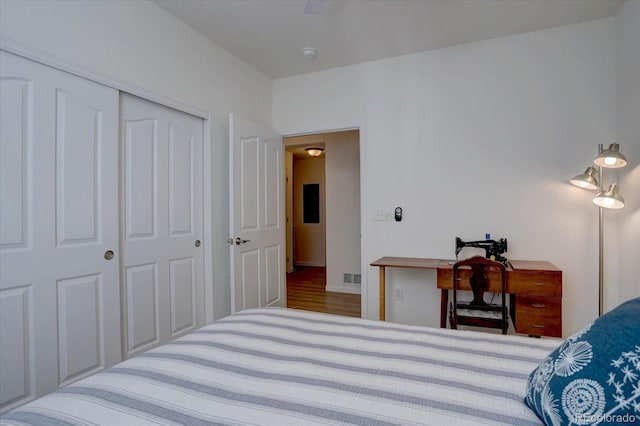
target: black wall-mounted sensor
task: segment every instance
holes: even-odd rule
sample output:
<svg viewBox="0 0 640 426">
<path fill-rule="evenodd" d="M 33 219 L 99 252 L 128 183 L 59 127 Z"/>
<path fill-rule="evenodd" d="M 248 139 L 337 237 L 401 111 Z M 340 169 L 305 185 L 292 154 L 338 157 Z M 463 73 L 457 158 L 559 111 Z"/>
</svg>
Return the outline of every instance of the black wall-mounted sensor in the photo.
<svg viewBox="0 0 640 426">
<path fill-rule="evenodd" d="M 395 221 L 399 222 L 400 221 L 402 220 L 402 208 L 400 207 L 396 207 L 395 210 Z"/>
</svg>

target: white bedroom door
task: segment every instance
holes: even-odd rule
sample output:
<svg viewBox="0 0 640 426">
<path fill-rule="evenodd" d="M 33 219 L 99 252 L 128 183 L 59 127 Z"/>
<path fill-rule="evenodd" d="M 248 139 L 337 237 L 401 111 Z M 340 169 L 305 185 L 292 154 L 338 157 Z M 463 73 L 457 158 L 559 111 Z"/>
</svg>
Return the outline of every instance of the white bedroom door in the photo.
<svg viewBox="0 0 640 426">
<path fill-rule="evenodd" d="M 237 115 L 231 114 L 229 123 L 230 175 L 230 237 L 228 241 L 230 245 L 231 268 L 231 311 L 234 312 L 249 308 L 271 306 L 286 306 L 285 244 L 284 153 L 282 137 L 274 132 Z"/>
<path fill-rule="evenodd" d="M 121 94 L 121 202 L 123 209 L 121 232 L 122 256 L 123 326 L 124 358 L 129 357 L 187 333 L 204 324 L 203 239 L 202 190 L 203 144 L 203 119 L 131 95 Z"/>
<path fill-rule="evenodd" d="M 118 257 L 118 92 L 112 89 L 2 51 L 0 55 L 0 378 L 0 411 L 4 411 L 120 361 L 120 305 Z"/>
</svg>

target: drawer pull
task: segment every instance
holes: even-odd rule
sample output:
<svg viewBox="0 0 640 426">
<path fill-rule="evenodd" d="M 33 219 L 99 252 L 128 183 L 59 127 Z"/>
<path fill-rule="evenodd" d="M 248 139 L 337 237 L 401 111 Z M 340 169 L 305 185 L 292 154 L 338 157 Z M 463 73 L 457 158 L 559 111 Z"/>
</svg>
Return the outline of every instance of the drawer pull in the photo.
<svg viewBox="0 0 640 426">
<path fill-rule="evenodd" d="M 546 306 L 546 304 L 538 303 L 534 303 L 533 302 L 532 307 L 537 308 L 545 308 Z"/>
<path fill-rule="evenodd" d="M 538 286 L 543 286 L 545 283 L 541 281 L 536 281 L 531 284 Z"/>
<path fill-rule="evenodd" d="M 532 327 L 537 328 L 542 328 L 546 327 L 544 325 L 536 324 L 531 324 Z"/>
</svg>

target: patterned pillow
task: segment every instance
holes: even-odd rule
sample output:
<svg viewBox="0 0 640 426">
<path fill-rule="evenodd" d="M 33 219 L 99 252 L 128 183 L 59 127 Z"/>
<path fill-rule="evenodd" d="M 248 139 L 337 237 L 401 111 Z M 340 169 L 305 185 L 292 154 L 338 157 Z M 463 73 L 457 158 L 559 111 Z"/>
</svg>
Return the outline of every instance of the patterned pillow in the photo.
<svg viewBox="0 0 640 426">
<path fill-rule="evenodd" d="M 546 425 L 629 424 L 640 423 L 640 297 L 628 301 L 596 320 L 581 331 L 567 339 L 561 346 L 552 352 L 530 375 L 524 401 Z"/>
</svg>

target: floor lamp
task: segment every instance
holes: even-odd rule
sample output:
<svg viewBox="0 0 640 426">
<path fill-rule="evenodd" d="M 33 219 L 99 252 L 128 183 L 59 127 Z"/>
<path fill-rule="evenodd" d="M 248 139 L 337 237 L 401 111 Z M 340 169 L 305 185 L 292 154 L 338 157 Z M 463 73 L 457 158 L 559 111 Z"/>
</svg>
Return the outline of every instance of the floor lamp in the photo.
<svg viewBox="0 0 640 426">
<path fill-rule="evenodd" d="M 627 165 L 627 161 L 624 155 L 619 152 L 619 143 L 613 143 L 604 151 L 602 143 L 598 147 L 598 154 L 594 160 L 595 167 L 591 166 L 586 169 L 584 173 L 576 176 L 571 181 L 572 184 L 581 188 L 598 191 L 592 200 L 599 208 L 599 317 L 603 314 L 604 260 L 603 250 L 604 230 L 604 209 L 619 209 L 624 207 L 624 200 L 618 191 L 618 183 L 612 183 L 606 191 L 603 190 L 603 168 L 620 168 Z"/>
</svg>

